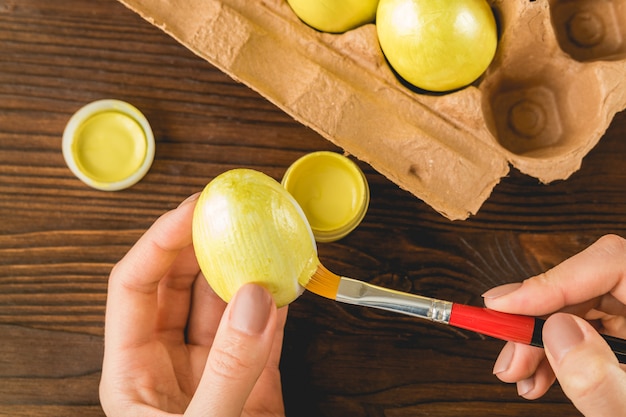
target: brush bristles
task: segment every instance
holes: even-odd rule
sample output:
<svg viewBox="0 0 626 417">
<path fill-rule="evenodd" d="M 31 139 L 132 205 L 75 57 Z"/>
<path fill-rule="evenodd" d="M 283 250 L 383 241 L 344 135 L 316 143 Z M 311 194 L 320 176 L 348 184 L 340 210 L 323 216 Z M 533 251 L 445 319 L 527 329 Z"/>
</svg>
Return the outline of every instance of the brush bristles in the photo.
<svg viewBox="0 0 626 417">
<path fill-rule="evenodd" d="M 335 300 L 337 296 L 338 288 L 340 283 L 341 277 L 327 270 L 323 265 L 319 264 L 317 269 L 305 287 L 308 290 L 320 296 L 330 299 Z"/>
</svg>

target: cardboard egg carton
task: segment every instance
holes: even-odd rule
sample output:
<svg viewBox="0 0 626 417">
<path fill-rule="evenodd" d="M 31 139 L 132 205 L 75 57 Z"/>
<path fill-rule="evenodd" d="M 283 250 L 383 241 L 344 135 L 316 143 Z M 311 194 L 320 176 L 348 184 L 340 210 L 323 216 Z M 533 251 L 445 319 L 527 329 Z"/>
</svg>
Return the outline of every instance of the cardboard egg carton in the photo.
<svg viewBox="0 0 626 417">
<path fill-rule="evenodd" d="M 483 76 L 472 85 L 455 92 L 437 95 L 414 91 L 399 81 L 387 64 L 378 44 L 374 23 L 340 34 L 320 33 L 301 22 L 283 0 L 119 0 L 194 52 L 237 80 L 252 88 L 296 119 L 372 167 L 431 206 L 449 219 L 464 219 L 476 213 L 511 165 L 545 183 L 566 178 L 579 168 L 582 159 L 599 140 L 617 112 L 626 108 L 626 0 L 491 0 L 499 25 L 500 42 L 494 60 Z"/>
</svg>

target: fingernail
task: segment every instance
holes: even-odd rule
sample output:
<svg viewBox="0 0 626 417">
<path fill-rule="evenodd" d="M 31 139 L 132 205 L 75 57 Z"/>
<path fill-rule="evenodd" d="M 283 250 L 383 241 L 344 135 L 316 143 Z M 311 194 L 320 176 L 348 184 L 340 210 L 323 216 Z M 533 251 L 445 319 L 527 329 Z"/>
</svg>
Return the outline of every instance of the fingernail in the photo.
<svg viewBox="0 0 626 417">
<path fill-rule="evenodd" d="M 517 382 L 517 388 L 518 394 L 519 396 L 523 396 L 527 394 L 534 389 L 535 385 L 535 380 L 534 375 L 530 377 L 525 379 Z"/>
<path fill-rule="evenodd" d="M 491 289 L 482 294 L 482 298 L 494 299 L 508 294 L 518 289 L 522 286 L 522 283 L 516 282 L 518 283 L 511 283 L 502 285 Z"/>
<path fill-rule="evenodd" d="M 512 361 L 515 349 L 515 345 L 512 343 L 507 343 L 502 350 L 495 363 L 493 369 L 493 374 L 496 375 L 507 370 L 508 370 Z"/>
<path fill-rule="evenodd" d="M 191 202 L 196 201 L 199 197 L 201 193 L 199 192 L 195 193 L 188 197 L 179 204 L 178 207 L 180 207 Z"/>
<path fill-rule="evenodd" d="M 572 315 L 561 313 L 557 313 L 548 318 L 544 325 L 543 336 L 544 347 L 557 362 L 558 364 L 566 354 L 573 348 L 584 341 L 584 334 Z"/>
<path fill-rule="evenodd" d="M 272 307 L 274 302 L 270 294 L 262 287 L 255 284 L 247 284 L 240 289 L 235 296 L 232 302 L 233 304 L 230 310 L 229 321 L 231 326 L 240 331 L 250 335 L 258 335 L 263 333 L 268 323 Z"/>
</svg>

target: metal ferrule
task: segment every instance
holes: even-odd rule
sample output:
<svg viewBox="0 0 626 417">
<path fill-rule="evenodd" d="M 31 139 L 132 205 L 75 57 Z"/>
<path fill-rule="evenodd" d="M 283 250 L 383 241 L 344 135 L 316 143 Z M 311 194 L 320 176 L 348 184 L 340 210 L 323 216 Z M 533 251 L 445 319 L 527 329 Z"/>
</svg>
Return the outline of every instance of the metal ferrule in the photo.
<svg viewBox="0 0 626 417">
<path fill-rule="evenodd" d="M 345 303 L 395 312 L 426 319 L 433 321 L 447 324 L 449 323 L 452 306 L 452 302 L 425 297 L 384 288 L 342 276 L 337 294 L 336 300 Z"/>
</svg>

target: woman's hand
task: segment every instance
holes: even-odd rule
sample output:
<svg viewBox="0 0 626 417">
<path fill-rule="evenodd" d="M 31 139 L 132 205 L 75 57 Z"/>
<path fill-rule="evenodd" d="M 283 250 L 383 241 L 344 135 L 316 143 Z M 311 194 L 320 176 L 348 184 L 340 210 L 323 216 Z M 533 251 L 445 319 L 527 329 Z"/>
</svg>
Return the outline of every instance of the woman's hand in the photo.
<svg viewBox="0 0 626 417">
<path fill-rule="evenodd" d="M 101 403 L 108 416 L 165 416 L 174 415 L 236 417 L 242 416 L 285 416 L 278 368 L 287 309 L 277 310 L 269 293 L 260 286 L 250 284 L 243 286 L 228 305 L 216 296 L 200 272 L 192 246 L 191 223 L 197 194 L 158 219 L 110 273 L 105 330 L 105 350 L 100 390 Z"/>
<path fill-rule="evenodd" d="M 494 366 L 494 373 L 503 381 L 517 383 L 518 393 L 527 399 L 536 399 L 547 391 L 556 378 L 567 396 L 585 416 L 626 416 L 626 368 L 619 364 L 614 354 L 597 331 L 621 338 L 626 338 L 626 240 L 611 234 L 600 239 L 590 247 L 543 274 L 526 280 L 522 283 L 508 284 L 490 290 L 483 295 L 487 307 L 499 311 L 536 316 L 541 316 L 560 311 L 547 319 L 543 329 L 543 339 L 545 350 L 509 342 L 503 349 Z"/>
</svg>

